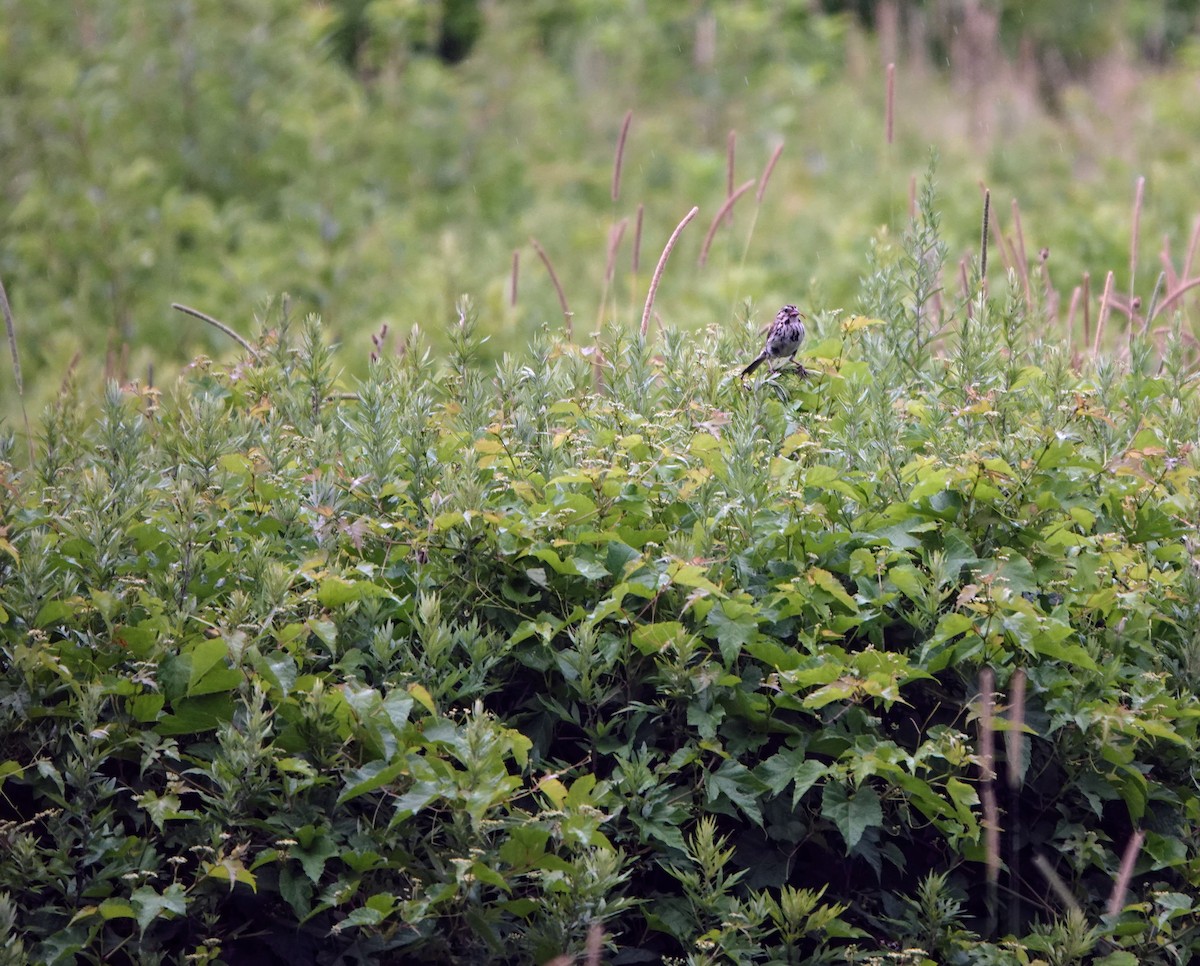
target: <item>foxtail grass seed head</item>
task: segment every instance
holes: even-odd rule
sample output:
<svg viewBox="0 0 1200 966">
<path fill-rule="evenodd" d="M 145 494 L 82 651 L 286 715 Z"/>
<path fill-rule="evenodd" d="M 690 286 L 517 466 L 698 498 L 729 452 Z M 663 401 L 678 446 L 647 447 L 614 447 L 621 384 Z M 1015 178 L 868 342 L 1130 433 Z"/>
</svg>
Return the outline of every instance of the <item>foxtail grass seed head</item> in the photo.
<svg viewBox="0 0 1200 966">
<path fill-rule="evenodd" d="M 1143 830 L 1135 830 L 1126 845 L 1119 870 L 1114 882 L 1107 907 L 1108 916 L 1117 917 L 1124 907 L 1129 885 L 1131 881 L 1135 865 L 1145 836 Z"/>
<path fill-rule="evenodd" d="M 749 179 L 729 195 L 714 217 L 704 239 L 698 261 L 698 265 L 702 267 L 706 264 L 711 244 L 720 225 L 728 216 L 737 200 L 755 184 L 755 179 Z"/>
<path fill-rule="evenodd" d="M 894 106 L 895 84 L 895 63 L 889 63 L 887 67 L 886 80 L 885 138 L 889 146 L 893 144 L 894 136 Z"/>
<path fill-rule="evenodd" d="M 625 113 L 615 151 L 611 192 L 611 200 L 615 203 L 619 197 L 624 154 L 633 113 L 632 108 Z"/>
<path fill-rule="evenodd" d="M 1138 263 L 1138 251 L 1140 240 L 1140 224 L 1143 205 L 1146 179 L 1141 175 L 1136 182 L 1132 219 L 1130 258 L 1130 276 L 1129 289 L 1131 293 L 1136 290 L 1136 274 Z"/>
<path fill-rule="evenodd" d="M 647 336 L 652 309 L 657 290 L 659 284 L 668 259 L 681 232 L 699 212 L 698 206 L 694 206 L 679 223 L 671 235 L 661 255 L 653 274 L 646 301 L 640 326 L 640 335 L 644 340 Z"/>
<path fill-rule="evenodd" d="M 640 251 L 643 231 L 644 215 L 644 204 L 639 204 L 637 208 L 635 220 L 635 228 L 632 247 L 631 267 L 634 274 L 638 273 L 640 265 Z"/>
<path fill-rule="evenodd" d="M 981 285 L 986 289 L 988 242 L 988 237 L 990 210 L 990 190 L 985 189 L 984 197 L 980 252 L 980 271 Z"/>
<path fill-rule="evenodd" d="M 1010 685 L 1009 714 L 1008 728 L 1005 732 L 1006 756 L 1007 763 L 1006 772 L 1009 786 L 1014 789 L 1020 788 L 1023 762 L 1025 710 L 1026 676 L 1024 669 L 1019 668 L 1013 673 Z"/>
<path fill-rule="evenodd" d="M 756 191 L 755 200 L 756 205 L 761 205 L 766 188 L 772 173 L 784 149 L 784 142 L 780 142 L 774 149 L 767 162 L 758 183 L 758 187 Z"/>
<path fill-rule="evenodd" d="M 572 316 L 565 293 L 550 259 L 546 251 L 536 238 L 531 237 L 530 241 L 539 257 L 545 266 L 558 298 L 564 317 L 566 334 L 569 341 L 573 339 L 573 325 Z"/>
<path fill-rule="evenodd" d="M 1114 273 L 1110 270 L 1107 274 L 1099 308 L 1094 341 L 1092 348 L 1093 357 L 1098 355 L 1108 314 L 1112 303 Z"/>
<path fill-rule="evenodd" d="M 727 141 L 726 189 L 726 198 L 732 196 L 734 189 L 736 144 L 736 130 L 732 129 L 728 132 Z"/>
</svg>

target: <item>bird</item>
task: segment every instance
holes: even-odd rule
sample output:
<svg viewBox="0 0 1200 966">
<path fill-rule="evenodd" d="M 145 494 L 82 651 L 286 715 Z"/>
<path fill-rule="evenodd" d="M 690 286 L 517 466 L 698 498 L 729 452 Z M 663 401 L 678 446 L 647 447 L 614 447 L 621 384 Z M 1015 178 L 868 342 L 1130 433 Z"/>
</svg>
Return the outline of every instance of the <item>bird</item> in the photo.
<svg viewBox="0 0 1200 966">
<path fill-rule="evenodd" d="M 767 332 L 765 344 L 761 352 L 742 372 L 742 379 L 751 374 L 765 362 L 774 359 L 793 358 L 804 339 L 806 332 L 803 320 L 804 316 L 795 305 L 787 304 L 782 307 L 776 315 Z M 797 363 L 801 376 L 807 375 L 803 366 Z"/>
</svg>

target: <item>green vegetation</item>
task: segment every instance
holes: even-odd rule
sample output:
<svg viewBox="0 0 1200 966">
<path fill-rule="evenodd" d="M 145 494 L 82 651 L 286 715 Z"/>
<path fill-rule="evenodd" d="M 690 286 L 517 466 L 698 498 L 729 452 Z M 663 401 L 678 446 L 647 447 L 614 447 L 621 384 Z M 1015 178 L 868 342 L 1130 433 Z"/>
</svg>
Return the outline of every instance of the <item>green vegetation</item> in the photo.
<svg viewBox="0 0 1200 966">
<path fill-rule="evenodd" d="M 171 302 L 189 304 L 247 329 L 271 297 L 290 292 L 299 313 L 318 311 L 351 354 L 342 364 L 362 375 L 374 331 L 404 334 L 416 323 L 441 355 L 459 294 L 476 298 L 493 360 L 561 315 L 558 299 L 529 240 L 536 237 L 555 265 L 581 338 L 614 318 L 638 317 L 654 253 L 693 204 L 702 211 L 684 237 L 656 306 L 664 322 L 691 331 L 731 319 L 746 299 L 770 309 L 789 300 L 816 312 L 852 303 L 866 249 L 879 231 L 901 232 L 907 219 L 910 176 L 923 170 L 932 144 L 942 157 L 944 230 L 953 265 L 976 246 L 981 181 L 992 189 L 997 230 L 1016 248 L 1015 200 L 1023 216 L 1025 254 L 995 247 L 995 263 L 1024 264 L 1040 287 L 1042 248 L 1062 333 L 1073 291 L 1089 271 L 1092 320 L 1109 270 L 1116 270 L 1115 291 L 1150 300 L 1165 238 L 1179 267 L 1196 211 L 1192 132 L 1200 128 L 1200 101 L 1191 94 L 1195 41 L 1180 31 L 1189 3 L 1103 2 L 1003 5 L 999 23 L 986 19 L 990 4 L 963 4 L 983 21 L 965 25 L 955 3 L 902 4 L 913 37 L 874 38 L 851 12 L 821 13 L 808 4 L 547 1 L 489 4 L 477 34 L 463 11 L 471 2 L 243 0 L 231 5 L 174 0 L 139 6 L 116 0 L 46 4 L 0 1 L 0 270 L 21 331 L 27 401 L 35 414 L 52 399 L 67 362 L 77 356 L 80 381 L 97 387 L 225 349 L 218 335 L 171 312 Z M 730 187 L 758 178 L 778 144 L 784 151 L 758 206 L 757 185 L 735 205 L 701 268 L 700 243 Z M 1170 65 L 1154 72 L 1122 55 L 1121 36 L 1143 47 L 1178 39 Z M 898 63 L 893 144 L 885 142 L 882 45 Z M 1147 178 L 1137 277 L 1127 275 L 1136 179 Z M 619 196 L 611 198 L 614 147 L 626 110 L 634 110 Z M 449 21 L 470 54 L 456 63 L 437 57 Z M 13 383 L 0 379 L 0 415 L 17 412 Z M 610 229 L 626 223 L 606 284 Z M 517 302 L 509 304 L 512 252 L 521 253 Z M 640 265 L 633 258 L 638 205 L 645 205 Z M 955 47 L 955 37 L 992 37 L 982 51 Z M 736 131 L 733 173 L 727 171 L 729 131 Z M 1026 35 L 1038 56 L 1020 62 Z"/>
<path fill-rule="evenodd" d="M 47 416 L 30 467 L 10 436 L 1 463 L 0 615 L 5 863 L 0 868 L 1 923 L 16 961 L 158 962 L 330 961 L 537 962 L 582 948 L 590 924 L 601 924 L 619 963 L 662 957 L 689 962 L 1187 963 L 1200 949 L 1195 783 L 1200 587 L 1193 522 L 1200 511 L 1195 439 L 1200 399 L 1177 331 L 1159 358 L 1147 337 L 1133 336 L 1127 367 L 1101 360 L 1076 374 L 1065 352 L 1036 338 L 1017 276 L 996 296 L 933 302 L 943 249 L 930 187 L 903 245 L 878 245 L 854 315 L 827 312 L 811 320 L 807 382 L 781 371 L 743 386 L 736 368 L 758 348 L 752 326 L 710 328 L 701 338 L 668 327 L 654 346 L 616 326 L 592 349 L 544 336 L 525 354 L 483 367 L 473 312 L 464 304 L 445 364 L 413 341 L 400 359 L 381 358 L 347 396 L 319 324 L 274 307 L 252 357 L 230 368 L 198 363 L 168 393 L 112 388 L 93 419 L 68 384 Z"/>
<path fill-rule="evenodd" d="M 1190 158 L 1200 103 L 1180 81 L 1195 56 L 1191 1 L 1061 4 L 1061 20 L 1014 3 L 813 5 L 361 0 L 39 4 L 0 0 L 0 276 L 13 307 L 5 322 L 24 369 L 0 393 L 0 963 L 539 963 L 640 963 L 1182 966 L 1200 957 L 1200 541 L 1200 383 L 1191 313 L 1197 239 Z M 759 327 L 786 300 L 809 312 L 804 368 L 736 376 L 761 345 Z M 894 111 L 870 42 L 897 62 Z M 1157 65 L 1122 56 L 1122 37 Z"/>
</svg>

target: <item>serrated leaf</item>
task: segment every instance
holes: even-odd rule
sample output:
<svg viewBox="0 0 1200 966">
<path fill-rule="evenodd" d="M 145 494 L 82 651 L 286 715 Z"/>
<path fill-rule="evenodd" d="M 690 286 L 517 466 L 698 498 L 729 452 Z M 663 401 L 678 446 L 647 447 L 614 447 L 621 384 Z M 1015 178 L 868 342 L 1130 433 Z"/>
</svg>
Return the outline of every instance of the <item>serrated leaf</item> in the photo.
<svg viewBox="0 0 1200 966">
<path fill-rule="evenodd" d="M 732 759 L 726 759 L 717 771 L 708 773 L 705 780 L 708 802 L 715 801 L 721 794 L 726 797 L 757 825 L 762 826 L 762 815 L 758 800 L 758 795 L 762 789 L 761 784 L 745 766 Z"/>
<path fill-rule="evenodd" d="M 841 782 L 826 782 L 822 798 L 822 815 L 834 823 L 845 841 L 847 854 L 857 845 L 866 829 L 880 826 L 882 822 L 882 811 L 879 797 L 870 786 L 861 786 L 852 795 Z"/>
<path fill-rule="evenodd" d="M 756 637 L 758 632 L 758 622 L 753 608 L 739 601 L 731 600 L 723 600 L 708 612 L 707 622 L 717 640 L 721 653 L 726 665 L 731 665 L 739 654 L 743 646 Z"/>
<path fill-rule="evenodd" d="M 659 653 L 669 644 L 674 641 L 686 637 L 684 626 L 680 621 L 664 621 L 639 625 L 635 627 L 631 635 L 631 640 L 635 647 L 643 654 L 647 655 Z"/>
<path fill-rule="evenodd" d="M 345 789 L 336 802 L 340 805 L 389 784 L 407 771 L 408 762 L 402 759 L 389 764 L 380 760 L 369 762 L 347 776 Z"/>
<path fill-rule="evenodd" d="M 195 687 L 216 665 L 228 656 L 228 645 L 220 637 L 201 641 L 187 653 L 190 660 L 190 669 L 187 693 L 192 694 Z"/>
<path fill-rule="evenodd" d="M 806 578 L 813 584 L 828 593 L 841 603 L 849 610 L 853 612 L 858 612 L 858 602 L 848 594 L 838 579 L 830 572 L 821 568 L 809 568 L 805 573 Z"/>
<path fill-rule="evenodd" d="M 333 575 L 327 577 L 320 582 L 317 593 L 317 598 L 321 605 L 327 608 L 339 607 L 351 602 L 372 598 L 390 598 L 394 597 L 387 589 L 370 581 L 362 580 L 351 581 L 339 576 Z"/>
<path fill-rule="evenodd" d="M 151 923 L 159 917 L 169 918 L 186 915 L 186 897 L 183 886 L 179 883 L 174 883 L 167 886 L 163 893 L 159 894 L 152 887 L 143 885 L 134 890 L 129 898 L 135 912 L 140 931 L 144 933 Z"/>
<path fill-rule="evenodd" d="M 338 848 L 328 834 L 321 834 L 314 839 L 307 848 L 298 844 L 292 847 L 289 854 L 299 862 L 308 877 L 314 884 L 318 883 L 327 861 L 338 853 Z"/>
</svg>

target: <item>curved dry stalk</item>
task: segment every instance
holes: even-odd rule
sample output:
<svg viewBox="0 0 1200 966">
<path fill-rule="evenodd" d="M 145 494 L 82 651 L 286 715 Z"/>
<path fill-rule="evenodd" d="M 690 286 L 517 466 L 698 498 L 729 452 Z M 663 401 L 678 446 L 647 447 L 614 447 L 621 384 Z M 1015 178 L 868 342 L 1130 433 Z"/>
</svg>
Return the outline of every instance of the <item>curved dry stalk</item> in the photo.
<svg viewBox="0 0 1200 966">
<path fill-rule="evenodd" d="M 980 277 L 982 290 L 987 291 L 987 281 L 988 236 L 990 212 L 990 190 L 985 188 L 984 196 L 980 250 Z"/>
<path fill-rule="evenodd" d="M 544 264 L 547 270 L 558 297 L 564 316 L 566 330 L 568 341 L 573 340 L 573 328 L 572 315 L 563 289 L 556 272 L 545 250 L 536 238 L 531 237 L 530 242 Z"/>
<path fill-rule="evenodd" d="M 1108 271 L 1100 303 L 1096 329 L 1092 350 L 1093 357 L 1098 355 L 1100 345 L 1111 303 L 1113 292 L 1113 271 Z"/>
<path fill-rule="evenodd" d="M 731 129 L 728 134 L 727 143 L 727 164 L 726 168 L 727 198 L 733 194 L 734 188 L 735 165 L 736 143 L 736 129 Z"/>
<path fill-rule="evenodd" d="M 755 184 L 755 179 L 750 179 L 729 194 L 726 200 L 716 214 L 709 228 L 704 240 L 698 262 L 699 266 L 705 266 L 711 244 L 718 229 L 738 199 Z"/>
<path fill-rule="evenodd" d="M 762 201 L 766 188 L 767 184 L 776 165 L 784 149 L 784 142 L 781 141 L 773 151 L 764 168 L 755 197 L 756 205 L 760 205 Z"/>
<path fill-rule="evenodd" d="M 1134 293 L 1136 282 L 1136 272 L 1138 264 L 1138 250 L 1140 242 L 1140 224 L 1143 205 L 1146 180 L 1144 176 L 1140 176 L 1136 181 L 1135 196 L 1132 217 L 1130 260 L 1130 283 L 1129 292 Z"/>
<path fill-rule="evenodd" d="M 633 273 L 636 275 L 639 271 L 640 259 L 640 252 L 643 228 L 644 214 L 644 204 L 639 204 L 636 213 L 634 238 L 633 239 L 631 264 Z"/>
<path fill-rule="evenodd" d="M 261 361 L 261 355 L 250 342 L 226 324 L 198 310 L 182 304 L 172 302 L 171 308 L 199 319 L 213 326 L 237 342 L 258 361 Z"/>
<path fill-rule="evenodd" d="M 7 333 L 17 394 L 20 402 L 29 451 L 30 465 L 32 466 L 35 458 L 33 440 L 28 414 L 26 409 L 23 391 L 23 379 L 15 330 L 15 323 L 8 298 L 2 280 L 0 280 L 0 311 L 3 315 Z"/>
<path fill-rule="evenodd" d="M 607 305 L 610 291 L 615 272 L 616 257 L 624 234 L 628 225 L 628 218 L 623 218 L 610 229 L 601 297 L 598 311 L 597 328 L 602 324 L 604 311 Z"/>
<path fill-rule="evenodd" d="M 653 274 L 646 301 L 640 326 L 640 335 L 644 340 L 647 334 L 649 321 L 657 289 L 668 258 L 680 234 L 684 228 L 699 212 L 699 206 L 694 206 L 680 222 L 671 235 L 661 255 Z"/>
<path fill-rule="evenodd" d="M 625 114 L 615 150 L 614 165 L 611 192 L 611 201 L 617 202 L 619 195 L 624 152 L 634 110 L 630 109 Z"/>
<path fill-rule="evenodd" d="M 886 73 L 886 95 L 885 118 L 885 131 L 886 143 L 889 145 L 893 144 L 894 136 L 895 64 L 888 63 Z"/>
<path fill-rule="evenodd" d="M 5 288 L 1 279 L 0 281 L 0 311 L 3 315 L 7 333 L 16 388 L 18 396 L 23 397 L 23 381 L 15 332 L 15 324 Z"/>
<path fill-rule="evenodd" d="M 1126 894 L 1145 835 L 1142 830 L 1137 829 L 1127 842 L 1117 876 L 1114 881 L 1107 908 L 1108 915 L 1114 917 L 1118 916 L 1124 907 Z"/>
<path fill-rule="evenodd" d="M 1200 285 L 1200 276 L 1186 282 L 1180 285 L 1167 295 L 1154 309 L 1152 318 L 1160 314 L 1189 290 Z"/>
</svg>

